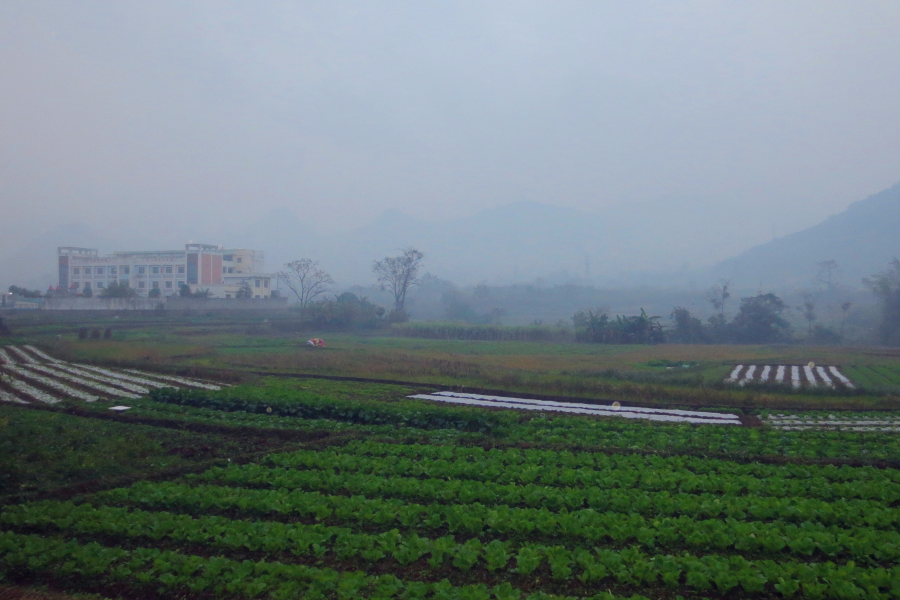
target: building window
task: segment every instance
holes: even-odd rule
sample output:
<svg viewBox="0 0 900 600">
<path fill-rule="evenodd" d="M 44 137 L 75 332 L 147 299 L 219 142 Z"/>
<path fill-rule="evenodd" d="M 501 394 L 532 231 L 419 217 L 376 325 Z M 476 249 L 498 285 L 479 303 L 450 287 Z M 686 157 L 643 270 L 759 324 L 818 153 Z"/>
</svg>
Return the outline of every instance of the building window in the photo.
<svg viewBox="0 0 900 600">
<path fill-rule="evenodd" d="M 230 299 L 231 298 L 231 294 L 226 294 L 225 297 L 226 298 Z"/>
<path fill-rule="evenodd" d="M 140 289 L 144 289 L 145 287 L 145 282 L 143 281 L 139 281 L 138 284 L 138 288 Z"/>
<path fill-rule="evenodd" d="M 145 274 L 146 270 L 146 267 L 144 266 L 140 266 L 138 267 L 137 268 L 137 272 L 140 276 L 141 275 Z"/>
<path fill-rule="evenodd" d="M 73 270 L 73 274 L 75 275 L 79 275 L 80 273 L 80 268 L 78 267 L 74 267 Z"/>
<path fill-rule="evenodd" d="M 84 270 L 84 274 L 86 275 L 90 275 L 91 273 L 91 267 L 85 267 Z"/>
<path fill-rule="evenodd" d="M 159 274 L 160 271 L 158 266 L 152 266 L 151 269 L 151 273 L 154 274 Z"/>
<path fill-rule="evenodd" d="M 265 280 L 264 281 L 264 287 L 267 288 L 269 287 L 269 280 L 267 279 Z"/>
<path fill-rule="evenodd" d="M 111 275 L 116 275 L 117 273 L 117 267 L 110 267 L 110 271 L 109 271 Z"/>
<path fill-rule="evenodd" d="M 173 272 L 173 268 L 170 266 L 166 266 L 165 268 L 165 272 L 166 274 L 170 274 Z"/>
<path fill-rule="evenodd" d="M 99 288 L 103 288 L 104 286 L 104 282 L 100 281 L 96 282 L 96 287 Z"/>
<path fill-rule="evenodd" d="M 183 281 L 177 281 L 177 286 L 179 289 L 184 286 L 185 286 L 185 282 Z"/>
<path fill-rule="evenodd" d="M 158 289 L 159 287 L 159 283 L 158 281 L 154 281 L 153 283 L 152 281 L 152 288 L 154 289 Z"/>
<path fill-rule="evenodd" d="M 97 267 L 96 270 L 96 274 L 100 275 L 104 274 L 104 267 Z"/>
<path fill-rule="evenodd" d="M 238 263 L 242 263 L 242 258 L 240 257 L 238 257 L 236 261 Z"/>
<path fill-rule="evenodd" d="M 232 254 L 228 254 L 230 255 L 224 255 L 223 258 L 224 261 L 233 261 L 234 258 Z"/>
<path fill-rule="evenodd" d="M 171 281 L 166 281 L 165 283 L 165 287 L 170 290 L 173 286 L 173 282 Z"/>
<path fill-rule="evenodd" d="M 123 269 L 123 274 L 130 274 L 130 266 L 124 266 Z"/>
<path fill-rule="evenodd" d="M 232 273 L 234 272 L 234 268 L 233 267 L 229 267 L 228 269 L 228 273 Z"/>
</svg>

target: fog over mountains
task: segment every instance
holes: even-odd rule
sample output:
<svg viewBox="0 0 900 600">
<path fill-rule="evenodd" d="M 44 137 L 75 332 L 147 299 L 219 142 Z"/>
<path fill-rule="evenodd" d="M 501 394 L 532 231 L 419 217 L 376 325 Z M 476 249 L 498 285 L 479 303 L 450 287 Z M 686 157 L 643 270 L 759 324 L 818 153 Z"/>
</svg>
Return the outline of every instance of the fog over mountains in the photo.
<svg viewBox="0 0 900 600">
<path fill-rule="evenodd" d="M 396 252 L 402 246 L 412 245 L 426 252 L 426 270 L 464 285 L 480 282 L 504 284 L 544 279 L 548 284 L 578 282 L 607 287 L 703 287 L 720 278 L 730 278 L 738 288 L 794 289 L 808 285 L 816 274 L 818 262 L 837 260 L 844 284 L 859 287 L 861 278 L 884 269 L 891 258 L 900 254 L 900 184 L 864 199 L 815 226 L 746 249 L 751 232 L 729 219 L 715 219 L 716 204 L 693 203 L 690 210 L 675 201 L 628 206 L 602 214 L 555 207 L 536 202 L 521 202 L 486 210 L 466 218 L 439 223 L 420 220 L 395 211 L 383 213 L 374 223 L 349 233 L 325 238 L 311 233 L 306 241 L 293 239 L 297 246 L 287 244 L 288 234 L 274 235 L 275 228 L 283 229 L 286 222 L 258 225 L 272 233 L 267 240 L 273 267 L 295 249 L 301 254 L 316 257 L 343 282 L 363 283 L 371 280 L 370 260 Z M 710 232 L 709 222 L 720 222 L 721 226 Z"/>
<path fill-rule="evenodd" d="M 744 284 L 760 282 L 764 285 L 802 286 L 814 276 L 817 262 L 836 259 L 841 270 L 841 279 L 846 285 L 859 286 L 861 278 L 886 269 L 891 258 L 900 256 L 900 182 L 889 188 L 853 204 L 844 211 L 812 227 L 750 249 L 733 258 L 722 261 L 711 270 L 713 275 L 731 278 Z"/>
<path fill-rule="evenodd" d="M 675 200 L 624 206 L 599 214 L 525 201 L 483 211 L 462 219 L 433 223 L 390 210 L 365 227 L 327 234 L 286 208 L 272 211 L 239 227 L 223 227 L 219 222 L 204 228 L 176 222 L 167 231 L 148 231 L 143 235 L 124 235 L 113 229 L 77 223 L 49 231 L 19 251 L 14 261 L 23 271 L 8 271 L 3 286 L 15 283 L 44 288 L 55 281 L 55 246 L 60 245 L 85 245 L 109 252 L 116 250 L 177 248 L 189 241 L 264 249 L 268 271 L 275 271 L 286 261 L 304 257 L 318 259 L 343 287 L 372 284 L 371 262 L 411 245 L 426 253 L 425 270 L 460 284 L 508 284 L 543 279 L 547 284 L 582 283 L 605 287 L 703 288 L 719 278 L 731 278 L 738 288 L 794 289 L 810 284 L 820 261 L 837 260 L 844 284 L 858 287 L 861 278 L 884 269 L 891 258 L 900 254 L 900 183 L 862 201 L 810 228 L 751 247 L 755 233 L 724 217 L 726 209 L 709 202 L 682 203 Z M 710 231 L 710 222 L 722 224 Z"/>
</svg>

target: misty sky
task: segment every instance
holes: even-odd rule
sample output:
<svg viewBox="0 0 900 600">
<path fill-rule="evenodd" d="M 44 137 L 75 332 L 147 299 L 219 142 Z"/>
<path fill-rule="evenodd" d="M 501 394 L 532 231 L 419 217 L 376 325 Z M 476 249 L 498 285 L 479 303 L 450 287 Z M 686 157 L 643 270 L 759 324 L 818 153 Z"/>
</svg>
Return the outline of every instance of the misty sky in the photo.
<svg viewBox="0 0 900 600">
<path fill-rule="evenodd" d="M 808 226 L 900 180 L 900 3 L 894 2 L 284 2 L 40 2 L 6 0 L 0 4 L 0 248 L 5 263 L 23 248 L 87 243 L 72 231 L 99 231 L 117 248 L 178 246 L 193 237 L 239 239 L 242 221 L 284 207 L 302 220 L 307 231 L 326 236 L 365 225 L 389 208 L 430 220 L 466 217 L 483 209 L 525 200 L 599 213 L 628 204 L 682 203 L 701 216 L 713 206 L 707 229 L 722 238 L 722 256 Z M 25 276 L 12 268 L 0 280 Z"/>
</svg>

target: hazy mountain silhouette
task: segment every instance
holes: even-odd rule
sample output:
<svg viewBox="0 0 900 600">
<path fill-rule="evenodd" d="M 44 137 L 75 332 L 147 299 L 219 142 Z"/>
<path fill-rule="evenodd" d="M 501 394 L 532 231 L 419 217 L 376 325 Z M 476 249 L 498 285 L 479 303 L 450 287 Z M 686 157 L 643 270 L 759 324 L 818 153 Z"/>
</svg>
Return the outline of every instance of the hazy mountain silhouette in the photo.
<svg viewBox="0 0 900 600">
<path fill-rule="evenodd" d="M 809 285 L 817 273 L 817 263 L 828 260 L 836 260 L 841 270 L 841 282 L 859 287 L 861 278 L 886 269 L 890 260 L 900 254 L 900 182 L 889 188 L 853 204 L 844 211 L 812 227 L 755 247 L 735 257 L 725 260 L 711 269 L 713 276 L 731 278 L 738 286 L 771 286 L 775 285 L 799 287 Z"/>
</svg>

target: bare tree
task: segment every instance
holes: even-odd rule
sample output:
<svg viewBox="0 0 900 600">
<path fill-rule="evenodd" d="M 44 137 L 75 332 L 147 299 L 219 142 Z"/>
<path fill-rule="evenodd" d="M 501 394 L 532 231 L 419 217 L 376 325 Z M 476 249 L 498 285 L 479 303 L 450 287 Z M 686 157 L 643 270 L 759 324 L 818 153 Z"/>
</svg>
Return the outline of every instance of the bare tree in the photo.
<svg viewBox="0 0 900 600">
<path fill-rule="evenodd" d="M 403 250 L 399 256 L 393 257 L 387 257 L 379 261 L 374 261 L 372 268 L 377 277 L 380 289 L 390 291 L 394 298 L 395 303 L 394 312 L 404 311 L 406 296 L 409 289 L 418 283 L 418 271 L 425 254 L 414 248 L 410 247 Z"/>
<path fill-rule="evenodd" d="M 725 320 L 725 307 L 727 299 L 731 296 L 729 289 L 731 283 L 731 279 L 722 279 L 720 282 L 710 288 L 706 294 L 706 299 L 713 307 L 718 314 L 718 321 L 723 324 Z"/>
<path fill-rule="evenodd" d="M 808 326 L 808 339 L 811 339 L 812 335 L 812 327 L 813 323 L 816 319 L 815 308 L 816 310 L 816 303 L 813 294 L 807 292 L 803 294 L 803 303 L 798 308 L 802 314 L 804 319 L 807 320 Z"/>
<path fill-rule="evenodd" d="M 285 269 L 277 274 L 278 280 L 286 285 L 297 297 L 300 309 L 300 317 L 302 321 L 307 305 L 317 297 L 329 291 L 335 282 L 328 273 L 318 268 L 319 262 L 304 258 L 284 264 Z"/>
<path fill-rule="evenodd" d="M 841 269 L 834 259 L 817 263 L 818 271 L 815 279 L 818 284 L 828 292 L 832 292 L 837 286 Z"/>
<path fill-rule="evenodd" d="M 844 301 L 840 306 L 842 313 L 840 328 L 840 334 L 843 338 L 844 331 L 844 327 L 847 315 L 849 311 L 852 306 L 852 302 L 848 301 Z"/>
</svg>

